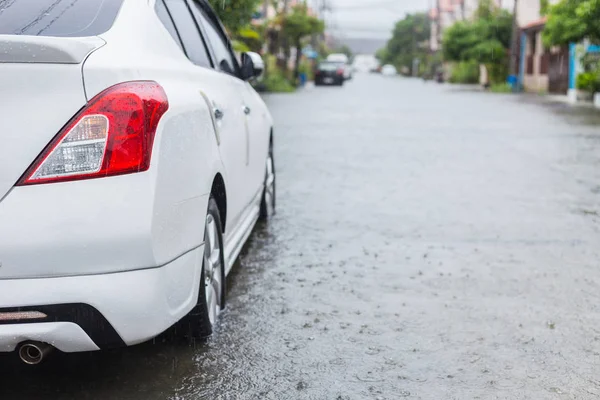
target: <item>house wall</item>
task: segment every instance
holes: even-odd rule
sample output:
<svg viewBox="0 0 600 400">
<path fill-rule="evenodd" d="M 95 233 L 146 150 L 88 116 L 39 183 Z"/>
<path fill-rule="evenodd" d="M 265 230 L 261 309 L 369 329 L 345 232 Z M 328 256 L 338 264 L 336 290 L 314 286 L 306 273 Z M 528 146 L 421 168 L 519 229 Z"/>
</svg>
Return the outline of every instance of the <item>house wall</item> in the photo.
<svg viewBox="0 0 600 400">
<path fill-rule="evenodd" d="M 541 19 L 540 10 L 540 0 L 518 0 L 517 7 L 517 21 L 519 26 L 522 27 L 526 25 L 531 22 Z"/>
<path fill-rule="evenodd" d="M 524 75 L 523 86 L 527 92 L 535 92 L 533 93 L 542 92 L 547 92 L 548 90 L 549 82 L 548 75 Z"/>
<path fill-rule="evenodd" d="M 533 73 L 529 74 L 525 71 L 523 85 L 525 90 L 531 92 L 543 92 L 548 91 L 548 77 L 547 73 L 542 74 L 541 69 L 542 57 L 546 50 L 543 45 L 541 30 L 539 31 L 528 32 L 527 36 L 528 38 L 526 46 L 526 55 L 528 56 L 533 55 Z M 531 38 L 535 38 L 535 48 L 533 48 Z"/>
<path fill-rule="evenodd" d="M 519 26 L 523 27 L 532 22 L 538 20 L 542 17 L 541 12 L 541 4 L 540 0 L 518 0 L 517 7 L 517 21 Z M 561 0 L 549 0 L 549 4 L 552 5 L 557 3 Z"/>
<path fill-rule="evenodd" d="M 525 53 L 527 58 L 533 54 L 533 73 L 528 74 L 526 69 L 524 73 L 523 82 L 524 90 L 532 92 L 548 91 L 549 87 L 549 81 L 547 73 L 541 74 L 542 58 L 546 50 L 543 44 L 542 37 L 542 33 L 543 25 L 536 27 L 531 27 L 531 25 L 539 21 L 543 24 L 542 16 L 540 14 L 540 0 L 518 0 L 517 7 L 517 20 L 519 27 L 526 28 L 527 40 Z M 534 50 L 531 41 L 532 36 L 535 38 L 535 48 Z M 549 4 L 555 4 L 560 0 L 550 0 Z"/>
<path fill-rule="evenodd" d="M 440 9 L 439 26 L 438 25 L 438 11 L 436 7 L 429 10 L 431 36 L 430 37 L 430 50 L 435 51 L 441 49 L 441 45 L 440 41 L 443 36 L 443 32 L 457 22 L 465 20 L 473 20 L 476 12 L 479 6 L 479 0 L 439 0 Z M 496 6 L 501 7 L 501 0 L 494 0 Z M 432 1 L 436 4 L 436 0 Z"/>
</svg>

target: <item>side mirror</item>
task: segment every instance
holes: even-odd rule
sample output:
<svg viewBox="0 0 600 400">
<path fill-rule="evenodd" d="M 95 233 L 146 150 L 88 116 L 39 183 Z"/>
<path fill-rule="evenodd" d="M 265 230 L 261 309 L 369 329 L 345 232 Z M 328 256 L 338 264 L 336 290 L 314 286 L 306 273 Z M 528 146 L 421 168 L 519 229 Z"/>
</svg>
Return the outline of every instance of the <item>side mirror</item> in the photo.
<svg viewBox="0 0 600 400">
<path fill-rule="evenodd" d="M 262 57 L 258 54 L 254 52 L 246 52 L 241 55 L 241 71 L 242 79 L 247 80 L 260 77 L 264 71 L 265 66 Z"/>
</svg>

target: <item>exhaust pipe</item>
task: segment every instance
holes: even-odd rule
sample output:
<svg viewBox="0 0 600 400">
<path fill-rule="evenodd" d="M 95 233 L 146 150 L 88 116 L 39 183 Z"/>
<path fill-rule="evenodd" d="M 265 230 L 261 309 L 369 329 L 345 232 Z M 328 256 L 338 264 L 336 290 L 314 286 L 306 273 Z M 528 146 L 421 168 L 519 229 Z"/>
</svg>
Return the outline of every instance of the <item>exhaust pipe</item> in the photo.
<svg viewBox="0 0 600 400">
<path fill-rule="evenodd" d="M 33 341 L 29 341 L 21 344 L 19 348 L 19 356 L 22 361 L 27 364 L 32 365 L 36 365 L 42 362 L 45 358 L 54 348 L 50 345 L 42 342 Z"/>
</svg>

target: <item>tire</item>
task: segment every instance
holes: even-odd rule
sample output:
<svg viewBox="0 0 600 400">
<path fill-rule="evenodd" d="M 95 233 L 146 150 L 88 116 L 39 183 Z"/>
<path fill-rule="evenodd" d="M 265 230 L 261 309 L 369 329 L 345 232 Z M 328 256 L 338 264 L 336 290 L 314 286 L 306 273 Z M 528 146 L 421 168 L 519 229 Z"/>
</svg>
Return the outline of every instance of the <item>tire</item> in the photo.
<svg viewBox="0 0 600 400">
<path fill-rule="evenodd" d="M 273 142 L 272 136 L 269 145 L 269 149 L 266 161 L 264 187 L 261 201 L 259 218 L 264 221 L 265 221 L 271 218 L 275 214 L 276 206 L 276 178 L 274 158 Z"/>
<path fill-rule="evenodd" d="M 215 199 L 211 196 L 209 201 L 207 215 L 205 221 L 204 252 L 200 283 L 200 287 L 197 305 L 179 322 L 177 331 L 182 333 L 186 337 L 190 339 L 202 339 L 210 336 L 213 332 L 219 314 L 225 306 L 226 280 L 225 274 L 224 251 L 220 214 Z"/>
</svg>

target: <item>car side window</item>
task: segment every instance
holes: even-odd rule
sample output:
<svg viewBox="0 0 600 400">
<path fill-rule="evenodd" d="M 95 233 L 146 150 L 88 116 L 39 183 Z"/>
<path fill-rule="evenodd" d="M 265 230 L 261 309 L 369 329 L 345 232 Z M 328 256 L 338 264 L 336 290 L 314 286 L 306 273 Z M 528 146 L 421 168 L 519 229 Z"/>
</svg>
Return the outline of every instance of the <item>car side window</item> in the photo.
<svg viewBox="0 0 600 400">
<path fill-rule="evenodd" d="M 212 48 L 217 64 L 217 68 L 223 72 L 236 76 L 237 74 L 237 64 L 234 59 L 233 53 L 230 51 L 229 42 L 224 38 L 219 29 L 200 6 L 194 1 L 193 3 L 192 10 L 193 14 L 204 29 L 206 36 Z"/>
<path fill-rule="evenodd" d="M 204 67 L 211 67 L 210 57 L 200 33 L 187 5 L 184 0 L 165 0 L 165 4 L 183 44 L 185 52 L 189 59 L 195 64 Z"/>
<path fill-rule="evenodd" d="M 157 0 L 155 7 L 155 10 L 159 19 L 180 48 L 183 50 L 183 46 L 181 40 L 173 22 L 169 13 L 163 1 L 164 0 Z"/>
</svg>

